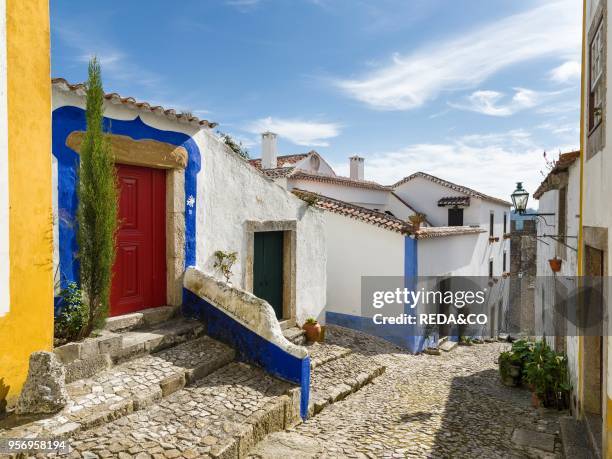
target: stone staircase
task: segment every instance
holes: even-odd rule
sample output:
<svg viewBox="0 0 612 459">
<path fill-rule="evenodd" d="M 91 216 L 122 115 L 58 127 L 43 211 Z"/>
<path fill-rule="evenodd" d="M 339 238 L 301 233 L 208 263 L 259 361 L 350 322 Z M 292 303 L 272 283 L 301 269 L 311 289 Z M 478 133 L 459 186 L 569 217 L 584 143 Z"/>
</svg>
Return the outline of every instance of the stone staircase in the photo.
<svg viewBox="0 0 612 459">
<path fill-rule="evenodd" d="M 73 450 L 68 457 L 104 458 L 109 457 L 191 457 L 234 458 L 245 457 L 252 448 L 269 434 L 291 428 L 300 422 L 300 388 L 272 376 L 255 366 L 235 361 L 235 350 L 205 335 L 203 324 L 171 315 L 163 316 L 164 323 L 134 317 L 112 320 L 106 331 L 96 338 L 99 352 L 75 350 L 66 366 L 98 356 L 105 356 L 108 367 L 98 368 L 86 377 L 76 379 L 68 384 L 69 402 L 60 413 L 44 419 L 0 425 L 0 438 L 69 438 Z M 355 353 L 340 340 L 335 341 L 333 332 L 328 342 L 308 345 L 311 361 L 311 384 L 309 416 L 315 415 L 330 404 L 343 399 L 384 372 L 384 368 L 367 356 Z M 294 342 L 304 342 L 303 332 L 294 327 L 284 330 L 284 334 Z M 113 346 L 106 345 L 111 334 L 120 336 Z"/>
</svg>

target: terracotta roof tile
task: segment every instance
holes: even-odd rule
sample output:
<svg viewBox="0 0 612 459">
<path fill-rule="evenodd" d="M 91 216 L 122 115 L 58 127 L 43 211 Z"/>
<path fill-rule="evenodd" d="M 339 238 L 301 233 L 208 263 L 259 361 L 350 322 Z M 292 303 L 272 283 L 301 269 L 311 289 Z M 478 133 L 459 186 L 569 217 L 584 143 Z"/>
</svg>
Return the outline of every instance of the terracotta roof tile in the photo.
<svg viewBox="0 0 612 459">
<path fill-rule="evenodd" d="M 293 189 L 292 192 L 297 196 L 309 202 L 313 201 L 313 205 L 321 209 L 359 220 L 386 229 L 403 234 L 409 234 L 414 232 L 411 224 L 393 216 L 377 211 L 366 208 L 308 191 L 299 189 Z"/>
<path fill-rule="evenodd" d="M 559 159 L 555 162 L 555 166 L 551 170 L 533 194 L 534 199 L 538 199 L 546 192 L 553 189 L 550 178 L 555 175 L 565 171 L 578 159 L 580 155 L 580 151 L 573 151 L 561 154 L 560 153 Z"/>
<path fill-rule="evenodd" d="M 423 172 L 416 172 L 404 178 L 392 185 L 393 189 L 415 178 L 420 177 L 449 188 L 466 194 L 470 196 L 508 206 L 512 206 L 510 202 L 484 194 L 465 186 L 459 185 Z"/>
<path fill-rule="evenodd" d="M 449 226 L 445 227 L 421 227 L 416 233 L 416 239 L 425 239 L 460 235 L 477 234 L 486 232 L 485 228 L 468 226 Z"/>
<path fill-rule="evenodd" d="M 294 169 L 294 167 L 277 167 L 279 168 L 261 170 L 262 173 L 271 178 L 278 178 L 287 177 Z"/>
<path fill-rule="evenodd" d="M 277 156 L 277 168 L 287 167 L 291 164 L 295 164 L 308 156 L 312 151 L 308 153 L 293 154 L 287 155 Z M 261 170 L 261 158 L 257 158 L 248 161 L 255 167 Z"/>
<path fill-rule="evenodd" d="M 173 120 L 176 120 L 190 124 L 210 128 L 214 128 L 218 124 L 207 120 L 202 120 L 188 113 L 180 113 L 173 109 L 165 109 L 164 107 L 152 105 L 146 102 L 138 101 L 132 97 L 123 97 L 116 93 L 106 93 L 104 96 L 105 99 L 111 102 L 125 105 L 136 109 L 155 113 L 166 117 Z M 85 96 L 86 91 L 86 87 L 84 83 L 72 84 L 63 78 L 55 78 L 51 80 L 53 86 L 62 90 L 72 92 L 80 96 Z"/>
<path fill-rule="evenodd" d="M 333 176 L 311 173 L 299 170 L 296 170 L 288 176 L 293 179 L 298 179 L 330 183 L 355 187 L 372 189 L 384 191 L 393 191 L 390 187 L 382 185 L 373 181 L 359 180 L 352 179 L 348 177 L 337 176 Z"/>
<path fill-rule="evenodd" d="M 438 207 L 453 206 L 470 206 L 470 196 L 449 196 L 447 197 L 443 197 L 438 200 Z"/>
</svg>

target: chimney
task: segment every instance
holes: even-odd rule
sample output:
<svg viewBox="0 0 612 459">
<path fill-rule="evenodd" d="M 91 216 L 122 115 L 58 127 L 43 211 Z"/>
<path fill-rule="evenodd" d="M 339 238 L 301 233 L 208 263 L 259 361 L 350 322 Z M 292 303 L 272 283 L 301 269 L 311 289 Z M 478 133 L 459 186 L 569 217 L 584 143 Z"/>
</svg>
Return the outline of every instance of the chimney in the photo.
<svg viewBox="0 0 612 459">
<path fill-rule="evenodd" d="M 364 180 L 364 158 L 363 158 L 356 155 L 349 158 L 350 162 L 350 178 L 356 180 Z"/>
<path fill-rule="evenodd" d="M 277 167 L 277 134 L 268 131 L 263 133 L 262 134 L 262 157 L 261 161 L 262 169 L 271 169 Z"/>
</svg>

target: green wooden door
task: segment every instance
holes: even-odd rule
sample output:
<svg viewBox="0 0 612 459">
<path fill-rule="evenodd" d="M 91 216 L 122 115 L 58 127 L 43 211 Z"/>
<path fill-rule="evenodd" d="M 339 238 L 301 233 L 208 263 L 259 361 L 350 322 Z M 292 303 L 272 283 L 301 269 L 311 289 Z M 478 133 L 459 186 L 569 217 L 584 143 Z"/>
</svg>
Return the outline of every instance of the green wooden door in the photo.
<svg viewBox="0 0 612 459">
<path fill-rule="evenodd" d="M 283 318 L 283 231 L 275 231 L 273 232 L 256 232 L 254 236 L 254 262 L 253 285 L 253 293 L 258 297 L 266 300 L 274 309 L 279 320 Z"/>
</svg>

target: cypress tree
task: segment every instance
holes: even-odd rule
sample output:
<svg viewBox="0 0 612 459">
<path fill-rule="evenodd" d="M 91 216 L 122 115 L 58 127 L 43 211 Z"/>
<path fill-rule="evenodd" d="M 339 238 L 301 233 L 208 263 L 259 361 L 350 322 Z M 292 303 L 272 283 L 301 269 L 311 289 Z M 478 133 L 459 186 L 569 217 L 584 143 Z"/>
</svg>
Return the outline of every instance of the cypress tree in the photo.
<svg viewBox="0 0 612 459">
<path fill-rule="evenodd" d="M 89 335 L 94 328 L 101 326 L 108 315 L 117 226 L 118 196 L 116 171 L 109 138 L 104 132 L 103 123 L 103 108 L 104 94 L 102 85 L 100 65 L 95 57 L 89 62 L 86 98 L 86 118 L 87 128 L 81 148 L 78 189 L 77 236 L 79 248 L 80 274 L 81 286 L 85 299 L 89 305 L 89 315 L 87 325 L 83 331 L 83 336 Z"/>
</svg>

